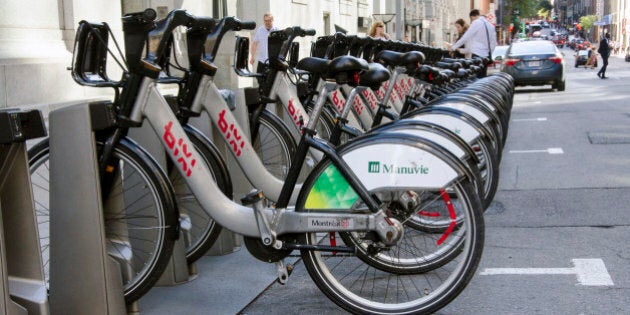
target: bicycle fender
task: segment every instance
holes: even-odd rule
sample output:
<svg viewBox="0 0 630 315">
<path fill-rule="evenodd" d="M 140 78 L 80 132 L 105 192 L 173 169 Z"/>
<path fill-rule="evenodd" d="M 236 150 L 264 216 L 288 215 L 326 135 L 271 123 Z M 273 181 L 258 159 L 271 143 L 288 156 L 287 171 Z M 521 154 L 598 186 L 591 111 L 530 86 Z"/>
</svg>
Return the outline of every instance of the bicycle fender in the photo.
<svg viewBox="0 0 630 315">
<path fill-rule="evenodd" d="M 464 159 L 470 159 L 475 163 L 479 163 L 479 160 L 472 148 L 461 136 L 456 134 L 450 130 L 440 125 L 424 121 L 414 120 L 407 120 L 399 120 L 395 123 L 385 124 L 371 130 L 371 132 L 387 132 L 401 130 L 417 130 L 436 134 L 440 137 L 447 138 L 449 142 L 456 146 L 458 150 L 462 150 Z M 461 158 L 461 156 L 454 151 L 450 150 L 452 152 L 457 156 Z M 443 145 L 444 147 L 448 149 L 448 145 Z M 432 140 L 439 143 L 439 141 Z"/>
<path fill-rule="evenodd" d="M 445 127 L 463 138 L 467 143 L 471 144 L 482 135 L 481 129 L 473 127 L 473 125 L 459 117 L 452 116 L 445 113 L 439 113 L 426 113 L 417 115 L 406 119 L 406 120 L 427 122 L 437 124 Z"/>
<path fill-rule="evenodd" d="M 369 190 L 380 188 L 393 187 L 403 188 L 408 187 L 435 189 L 447 187 L 452 181 L 465 177 L 474 181 L 474 176 L 463 161 L 446 148 L 431 140 L 413 135 L 392 131 L 391 132 L 370 134 L 350 142 L 348 146 L 343 146 L 340 151 L 343 159 L 350 167 L 355 174 Z M 378 172 L 375 166 L 379 165 Z"/>
<path fill-rule="evenodd" d="M 226 180 L 227 190 L 222 192 L 229 198 L 233 198 L 233 187 L 229 170 L 222 156 L 220 151 L 213 142 L 198 129 L 190 125 L 186 124 L 187 125 L 183 125 L 184 130 L 190 135 L 195 137 L 203 143 L 210 152 L 215 161 L 218 165 L 222 174 Z"/>
</svg>

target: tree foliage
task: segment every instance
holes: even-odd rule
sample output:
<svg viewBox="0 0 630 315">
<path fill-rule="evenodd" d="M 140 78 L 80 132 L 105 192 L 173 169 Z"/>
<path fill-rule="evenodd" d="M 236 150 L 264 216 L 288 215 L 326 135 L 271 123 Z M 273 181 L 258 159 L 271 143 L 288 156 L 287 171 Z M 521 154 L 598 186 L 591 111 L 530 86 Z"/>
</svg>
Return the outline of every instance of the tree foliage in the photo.
<svg viewBox="0 0 630 315">
<path fill-rule="evenodd" d="M 596 15 L 586 15 L 588 16 L 584 16 L 580 17 L 580 26 L 585 30 L 591 30 L 594 25 L 594 22 L 596 22 L 598 18 Z"/>
<path fill-rule="evenodd" d="M 509 1 L 504 1 L 504 7 L 503 16 L 512 17 L 514 12 L 518 10 L 519 14 L 518 19 L 528 19 L 537 18 L 539 15 L 539 11 L 547 12 L 543 15 L 547 15 L 552 11 L 553 6 L 549 0 L 511 0 Z M 505 25 L 511 23 L 511 18 L 507 18 L 503 20 Z"/>
</svg>

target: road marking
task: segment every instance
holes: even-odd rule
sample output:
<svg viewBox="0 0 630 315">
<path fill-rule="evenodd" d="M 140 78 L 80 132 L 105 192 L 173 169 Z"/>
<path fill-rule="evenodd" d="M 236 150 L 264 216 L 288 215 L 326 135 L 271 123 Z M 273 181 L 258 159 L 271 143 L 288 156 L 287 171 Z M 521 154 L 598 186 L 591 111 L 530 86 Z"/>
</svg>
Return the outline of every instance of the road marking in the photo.
<svg viewBox="0 0 630 315">
<path fill-rule="evenodd" d="M 513 122 L 520 122 L 537 121 L 547 121 L 547 118 L 545 117 L 540 117 L 536 118 L 531 118 L 517 119 L 513 119 Z"/>
<path fill-rule="evenodd" d="M 512 154 L 515 153 L 539 153 L 558 154 L 562 154 L 564 153 L 562 148 L 548 148 L 548 149 L 528 150 L 511 150 L 508 152 Z"/>
<path fill-rule="evenodd" d="M 588 286 L 613 286 L 614 284 L 608 272 L 602 259 L 572 259 L 574 267 L 572 268 L 486 268 L 479 275 L 553 275 L 574 274 L 577 276 L 578 284 Z"/>
</svg>

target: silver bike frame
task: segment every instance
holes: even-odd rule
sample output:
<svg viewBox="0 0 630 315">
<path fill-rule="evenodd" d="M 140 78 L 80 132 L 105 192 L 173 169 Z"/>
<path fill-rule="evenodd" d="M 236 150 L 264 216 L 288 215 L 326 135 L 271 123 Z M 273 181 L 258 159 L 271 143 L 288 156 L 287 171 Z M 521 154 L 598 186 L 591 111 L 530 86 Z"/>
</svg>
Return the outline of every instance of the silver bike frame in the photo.
<svg viewBox="0 0 630 315">
<path fill-rule="evenodd" d="M 156 79 L 144 78 L 142 82 L 134 107 L 129 118 L 133 121 L 140 123 L 146 119 L 160 139 L 165 149 L 199 202 L 210 216 L 224 227 L 239 234 L 247 236 L 265 238 L 268 234 L 277 235 L 292 233 L 345 231 L 364 231 L 373 230 L 381 234 L 383 225 L 387 225 L 383 210 L 370 214 L 303 212 L 296 212 L 291 209 L 275 209 L 258 207 L 251 208 L 240 205 L 225 197 L 214 181 L 210 172 L 191 142 L 164 98 L 157 88 Z M 209 90 L 205 92 L 218 97 L 212 101 L 222 99 L 217 91 Z M 254 152 L 242 151 L 241 156 L 254 154 Z M 251 147 L 242 146 L 241 150 L 251 150 Z M 205 96 L 197 95 L 201 99 L 210 99 Z"/>
<path fill-rule="evenodd" d="M 300 139 L 301 131 L 300 116 L 305 127 L 308 126 L 310 121 L 310 117 L 307 112 L 302 103 L 300 102 L 295 85 L 290 82 L 286 73 L 278 70 L 270 93 L 269 98 L 274 99 L 278 99 L 284 108 L 285 112 L 288 113 L 293 123 L 292 127 L 296 132 L 292 133 L 298 142 Z M 312 148 L 308 150 L 310 155 L 315 161 L 320 161 L 323 157 L 323 153 Z"/>
<path fill-rule="evenodd" d="M 248 134 L 245 133 L 232 113 L 227 103 L 221 95 L 219 90 L 211 76 L 204 75 L 201 80 L 199 89 L 191 107 L 191 112 L 198 113 L 205 110 L 213 122 L 213 126 L 218 130 L 228 147 L 228 149 L 251 184 L 255 187 L 264 189 L 266 196 L 271 200 L 278 201 L 284 182 L 273 175 L 267 170 L 253 148 Z M 301 184 L 297 184 L 291 196 L 290 204 L 295 204 L 299 192 L 301 188 Z"/>
</svg>

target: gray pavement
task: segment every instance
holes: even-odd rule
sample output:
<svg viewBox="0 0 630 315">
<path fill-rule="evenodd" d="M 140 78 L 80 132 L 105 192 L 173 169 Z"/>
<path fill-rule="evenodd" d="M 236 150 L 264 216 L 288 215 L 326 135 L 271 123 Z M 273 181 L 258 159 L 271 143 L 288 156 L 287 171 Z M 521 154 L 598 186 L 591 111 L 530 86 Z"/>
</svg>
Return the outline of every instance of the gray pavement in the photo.
<svg viewBox="0 0 630 315">
<path fill-rule="evenodd" d="M 547 87 L 518 88 L 515 100 L 510 131 L 503 158 L 499 191 L 486 216 L 486 243 L 483 257 L 477 273 L 465 291 L 438 314 L 630 314 L 630 276 L 628 243 L 630 236 L 630 114 L 628 81 L 630 77 L 630 65 L 620 57 L 612 57 L 607 74 L 611 79 L 601 80 L 595 76 L 596 70 L 573 68 L 572 52 L 565 48 L 567 63 L 567 91 L 551 93 Z M 139 303 L 141 314 L 342 314 L 346 313 L 331 302 L 317 289 L 296 257 L 295 269 L 287 285 L 277 284 L 274 265 L 258 261 L 241 248 L 234 253 L 222 256 L 206 256 L 196 263 L 199 277 L 183 285 L 153 288 Z M 573 259 L 602 259 L 614 284 L 594 286 L 580 284 L 575 274 L 514 275 L 483 275 L 486 268 L 567 268 L 572 266 Z"/>
</svg>

